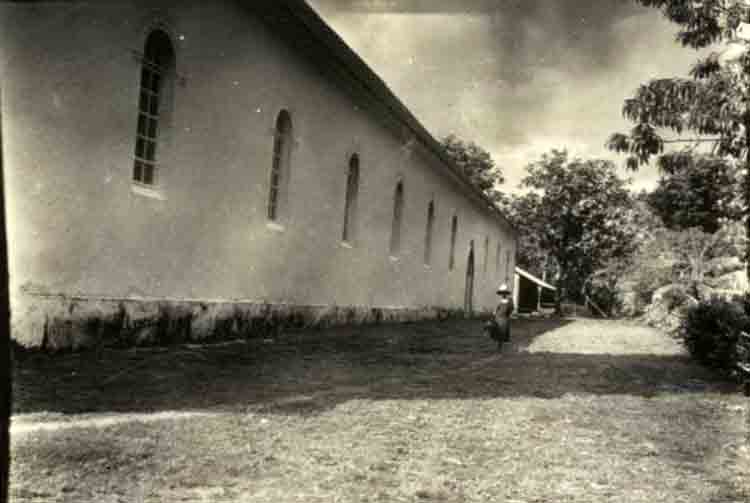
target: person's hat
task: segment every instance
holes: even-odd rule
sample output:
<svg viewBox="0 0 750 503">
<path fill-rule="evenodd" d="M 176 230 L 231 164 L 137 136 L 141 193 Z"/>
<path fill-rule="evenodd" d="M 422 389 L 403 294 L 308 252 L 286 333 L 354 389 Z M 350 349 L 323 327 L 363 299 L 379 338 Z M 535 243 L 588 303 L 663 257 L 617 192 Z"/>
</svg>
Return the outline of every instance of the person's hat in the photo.
<svg viewBox="0 0 750 503">
<path fill-rule="evenodd" d="M 511 293 L 507 284 L 503 283 L 504 284 L 501 284 L 497 291 L 497 293 L 498 295 L 506 293 Z"/>
</svg>

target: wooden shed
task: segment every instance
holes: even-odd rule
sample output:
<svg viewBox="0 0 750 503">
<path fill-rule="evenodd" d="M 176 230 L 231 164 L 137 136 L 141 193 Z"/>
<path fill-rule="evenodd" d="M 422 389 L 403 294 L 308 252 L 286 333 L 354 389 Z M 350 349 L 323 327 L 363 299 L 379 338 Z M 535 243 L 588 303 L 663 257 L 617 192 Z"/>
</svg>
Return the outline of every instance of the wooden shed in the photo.
<svg viewBox="0 0 750 503">
<path fill-rule="evenodd" d="M 530 313 L 538 311 L 548 308 L 554 308 L 556 288 L 551 285 L 520 268 L 516 266 L 514 281 L 514 302 L 518 313 Z"/>
</svg>

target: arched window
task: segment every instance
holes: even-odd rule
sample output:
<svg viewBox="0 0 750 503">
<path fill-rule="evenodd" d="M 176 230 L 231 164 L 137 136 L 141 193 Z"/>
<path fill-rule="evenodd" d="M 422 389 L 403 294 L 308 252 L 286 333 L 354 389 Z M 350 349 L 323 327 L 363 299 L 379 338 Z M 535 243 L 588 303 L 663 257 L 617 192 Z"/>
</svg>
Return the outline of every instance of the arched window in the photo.
<svg viewBox="0 0 750 503">
<path fill-rule="evenodd" d="M 401 245 L 401 233 L 404 191 L 402 182 L 399 182 L 396 187 L 395 191 L 394 200 L 392 228 L 390 246 L 390 254 L 393 256 L 397 256 L 400 251 Z"/>
<path fill-rule="evenodd" d="M 498 241 L 496 252 L 496 276 L 500 277 L 501 267 L 501 261 L 502 245 L 500 241 Z"/>
<path fill-rule="evenodd" d="M 158 29 L 151 32 L 146 41 L 142 62 L 137 133 L 133 177 L 134 182 L 146 185 L 155 185 L 157 181 L 157 148 L 159 137 L 160 121 L 163 117 L 165 94 L 174 79 L 175 61 L 175 54 L 170 38 L 164 31 Z"/>
<path fill-rule="evenodd" d="M 359 180 L 359 158 L 356 153 L 350 157 L 347 179 L 345 208 L 343 234 L 342 232 L 342 240 L 345 242 L 350 242 L 354 240 L 356 236 L 356 220 Z"/>
<path fill-rule="evenodd" d="M 458 226 L 458 218 L 455 214 L 452 218 L 451 230 L 450 247 L 449 266 L 449 270 L 453 270 L 455 265 L 455 248 L 457 236 Z"/>
<path fill-rule="evenodd" d="M 488 266 L 489 244 L 489 236 L 486 236 L 485 239 L 484 246 L 483 267 L 483 272 L 487 274 Z"/>
<path fill-rule="evenodd" d="M 432 249 L 432 241 L 434 222 L 434 201 L 431 201 L 428 206 L 425 238 L 424 259 L 424 265 L 430 265 L 431 261 Z"/>
<path fill-rule="evenodd" d="M 273 156 L 271 174 L 267 216 L 270 221 L 278 221 L 286 196 L 286 189 L 288 182 L 290 167 L 291 153 L 293 137 L 292 136 L 292 124 L 291 117 L 288 111 L 282 110 L 278 115 L 275 128 Z"/>
</svg>

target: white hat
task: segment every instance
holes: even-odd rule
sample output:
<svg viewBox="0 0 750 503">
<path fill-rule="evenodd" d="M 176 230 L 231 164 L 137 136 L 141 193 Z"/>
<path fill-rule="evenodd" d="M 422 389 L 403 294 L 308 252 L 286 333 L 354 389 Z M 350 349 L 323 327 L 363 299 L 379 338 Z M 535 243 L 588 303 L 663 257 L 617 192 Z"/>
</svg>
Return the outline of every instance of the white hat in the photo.
<svg viewBox="0 0 750 503">
<path fill-rule="evenodd" d="M 510 293 L 510 291 L 508 286 L 506 283 L 502 283 L 504 284 L 501 284 L 497 291 L 497 293 L 498 295 L 504 293 Z"/>
</svg>

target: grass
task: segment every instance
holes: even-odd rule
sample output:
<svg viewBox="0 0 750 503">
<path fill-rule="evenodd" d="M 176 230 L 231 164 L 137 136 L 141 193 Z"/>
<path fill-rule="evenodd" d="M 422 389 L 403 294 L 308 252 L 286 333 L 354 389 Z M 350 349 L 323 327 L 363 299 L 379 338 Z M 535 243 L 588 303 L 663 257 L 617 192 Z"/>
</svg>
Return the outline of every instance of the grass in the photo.
<svg viewBox="0 0 750 503">
<path fill-rule="evenodd" d="M 166 351 L 131 351 L 52 358 L 38 356 L 19 361 L 16 376 L 16 411 L 12 449 L 11 501 L 144 502 L 171 501 L 342 501 L 430 502 L 434 501 L 577 502 L 747 502 L 749 497 L 748 402 L 725 383 L 690 362 L 674 341 L 655 331 L 610 321 L 520 321 L 515 327 L 513 347 L 498 355 L 475 321 L 331 330 L 296 335 L 271 343 L 255 342 L 207 348 L 177 348 Z"/>
</svg>

